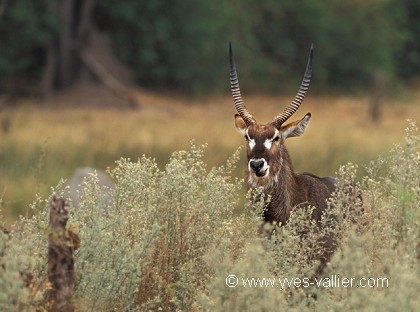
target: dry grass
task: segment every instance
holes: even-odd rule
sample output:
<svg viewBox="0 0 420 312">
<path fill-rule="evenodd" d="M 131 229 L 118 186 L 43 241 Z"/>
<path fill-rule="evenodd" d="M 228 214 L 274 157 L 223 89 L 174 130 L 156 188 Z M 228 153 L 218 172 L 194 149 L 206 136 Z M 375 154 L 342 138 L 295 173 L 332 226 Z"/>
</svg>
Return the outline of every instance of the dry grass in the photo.
<svg viewBox="0 0 420 312">
<path fill-rule="evenodd" d="M 197 144 L 208 143 L 205 162 L 212 166 L 221 165 L 243 142 L 233 125 L 234 108 L 230 96 L 198 98 L 191 99 L 168 95 L 159 95 L 141 91 L 139 95 L 143 106 L 137 110 L 108 106 L 102 109 L 95 106 L 83 107 L 84 103 L 107 101 L 114 102 L 119 101 L 104 90 L 89 91 L 82 89 L 50 99 L 45 106 L 34 106 L 34 100 L 21 101 L 17 106 L 0 112 L 0 121 L 10 123 L 8 131 L 0 132 L 0 194 L 3 193 L 3 211 L 9 221 L 14 219 L 18 213 L 24 213 L 37 192 L 46 197 L 50 186 L 58 183 L 59 179 L 68 177 L 76 167 L 91 166 L 103 169 L 114 166 L 114 161 L 122 157 L 130 157 L 135 159 L 143 154 L 154 157 L 160 165 L 167 163 L 172 151 L 188 148 L 190 139 L 195 139 Z M 378 124 L 372 124 L 368 117 L 369 96 L 356 97 L 338 96 L 330 97 L 309 95 L 295 118 L 299 118 L 309 111 L 313 116 L 310 126 L 303 137 L 289 140 L 288 146 L 297 171 L 309 171 L 321 175 L 333 175 L 341 164 L 348 162 L 362 164 L 386 151 L 403 137 L 407 119 L 420 120 L 420 92 L 408 92 L 404 95 L 384 102 L 382 121 Z M 266 122 L 288 104 L 292 96 L 244 95 L 249 109 L 259 121 Z M 236 173 L 240 176 L 243 168 Z M 76 102 L 76 106 L 68 106 Z"/>
<path fill-rule="evenodd" d="M 241 180 L 231 178 L 232 170 L 239 160 L 239 150 L 223 165 L 207 171 L 203 157 L 206 148 L 192 145 L 189 151 L 174 152 L 162 170 L 152 158 L 142 157 L 137 162 L 121 158 L 110 172 L 116 183 L 116 189 L 100 189 L 98 177 L 93 176 L 83 183 L 79 209 L 71 209 L 69 227 L 82 238 L 80 247 L 75 254 L 75 273 L 74 301 L 79 311 L 99 310 L 104 311 L 211 311 L 276 310 L 280 306 L 287 310 L 300 311 L 375 310 L 379 305 L 387 310 L 419 311 L 418 252 L 420 181 L 420 139 L 417 128 L 412 121 L 407 127 L 404 139 L 389 152 L 369 164 L 366 174 L 360 182 L 355 182 L 356 166 L 351 164 L 339 167 L 340 186 L 330 202 L 331 206 L 321 220 L 322 228 L 310 221 L 311 210 L 295 209 L 288 222 L 276 231 L 272 239 L 258 238 L 257 232 L 261 225 L 259 217 L 266 203 L 246 200 L 244 204 L 240 203 Z M 0 234 L 0 310 L 15 310 L 24 311 L 43 310 L 48 306 L 47 295 L 50 286 L 46 282 L 47 245 L 49 209 L 40 197 L 31 207 L 32 215 L 17 222 L 10 236 Z M 385 285 L 366 288 L 360 285 L 338 287 L 329 285 L 278 288 L 274 284 L 258 287 L 241 287 L 241 278 L 274 278 L 313 277 L 318 263 L 313 257 L 323 249 L 319 242 L 326 235 L 336 236 L 338 248 L 321 277 L 329 278 L 333 275 L 360 280 L 367 277 L 386 279 Z M 233 288 L 226 285 L 226 274 L 236 274 L 240 287 Z M 31 277 L 29 288 L 23 286 L 22 272 Z M 360 201 L 352 199 L 352 195 L 360 192 L 363 198 L 363 208 Z M 53 154 L 51 149 L 45 159 L 45 168 L 51 166 L 48 160 Z M 59 197 L 66 192 L 57 190 Z M 263 199 L 257 193 L 252 197 Z M 233 213 L 236 207 L 241 213 Z"/>
</svg>

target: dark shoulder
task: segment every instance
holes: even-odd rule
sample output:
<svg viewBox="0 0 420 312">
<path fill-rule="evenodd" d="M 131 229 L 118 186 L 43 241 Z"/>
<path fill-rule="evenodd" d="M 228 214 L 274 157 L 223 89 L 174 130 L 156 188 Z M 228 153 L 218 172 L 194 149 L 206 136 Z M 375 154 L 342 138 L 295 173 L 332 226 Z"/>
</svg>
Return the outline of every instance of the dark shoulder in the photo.
<svg viewBox="0 0 420 312">
<path fill-rule="evenodd" d="M 339 179 L 337 178 L 332 176 L 320 177 L 315 175 L 311 173 L 303 172 L 305 173 L 301 173 L 300 176 L 303 180 L 310 180 L 314 181 L 314 180 L 322 183 L 325 185 L 326 185 L 330 192 L 332 192 L 335 190 L 337 183 L 338 185 Z"/>
</svg>

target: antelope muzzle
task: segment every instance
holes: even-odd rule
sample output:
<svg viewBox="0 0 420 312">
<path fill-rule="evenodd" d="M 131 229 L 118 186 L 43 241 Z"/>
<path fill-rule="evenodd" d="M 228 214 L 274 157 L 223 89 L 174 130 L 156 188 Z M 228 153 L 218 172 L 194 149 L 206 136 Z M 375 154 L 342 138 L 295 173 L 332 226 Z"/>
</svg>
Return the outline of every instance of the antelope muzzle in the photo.
<svg viewBox="0 0 420 312">
<path fill-rule="evenodd" d="M 266 160 L 263 158 L 259 159 L 252 159 L 249 161 L 249 165 L 248 165 L 250 173 L 256 174 L 254 175 L 257 177 L 265 177 L 268 175 L 269 171 L 269 167 Z"/>
</svg>

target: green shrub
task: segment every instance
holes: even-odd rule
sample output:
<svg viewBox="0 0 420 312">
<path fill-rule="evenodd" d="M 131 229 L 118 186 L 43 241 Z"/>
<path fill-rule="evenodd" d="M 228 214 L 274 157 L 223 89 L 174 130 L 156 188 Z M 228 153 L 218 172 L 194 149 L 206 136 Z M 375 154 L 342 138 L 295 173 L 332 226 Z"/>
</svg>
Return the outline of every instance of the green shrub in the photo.
<svg viewBox="0 0 420 312">
<path fill-rule="evenodd" d="M 357 310 L 367 311 L 381 309 L 412 311 L 418 310 L 420 304 L 417 294 L 419 286 L 418 276 L 420 180 L 418 173 L 420 169 L 419 137 L 414 123 L 409 123 L 404 144 L 398 145 L 388 154 L 369 164 L 367 168 L 368 175 L 360 182 L 355 182 L 356 166 L 348 165 L 341 167 L 338 174 L 342 182 L 330 202 L 330 209 L 323 217 L 321 230 L 310 218 L 312 208 L 296 210 L 292 213 L 289 222 L 280 228 L 267 227 L 277 233 L 269 240 L 257 234 L 261 225 L 260 215 L 266 204 L 262 201 L 248 201 L 254 195 L 249 192 L 247 202 L 239 215 L 232 212 L 239 204 L 238 194 L 244 181 L 231 179 L 231 172 L 238 159 L 239 151 L 235 153 L 225 166 L 208 170 L 203 161 L 204 148 L 192 145 L 191 151 L 175 152 L 164 169 L 159 169 L 153 159 L 142 157 L 136 162 L 121 158 L 110 172 L 116 183 L 116 189 L 102 191 L 94 174 L 83 183 L 80 208 L 71 210 L 70 228 L 81 237 L 81 245 L 75 255 L 76 284 L 74 301 L 78 310 L 123 311 L 146 310 L 218 311 L 271 310 L 285 309 L 294 311 Z M 47 306 L 47 260 L 48 208 L 43 200 L 39 199 L 32 206 L 34 216 L 21 219 L 15 226 L 11 236 L 1 234 L 0 239 L 0 309 L 29 311 Z M 339 247 L 320 277 L 315 274 L 318 264 L 317 256 L 323 251 L 321 242 L 328 235 L 335 235 Z M 383 285 L 375 287 L 335 287 L 327 283 L 333 276 L 361 279 L 366 278 L 386 278 Z M 314 282 L 316 278 L 324 278 L 322 285 L 279 285 L 279 279 L 299 278 Z M 230 288 L 226 283 L 229 275 L 237 276 L 239 285 Z M 255 279 L 244 287 L 242 278 Z M 270 278 L 274 284 L 260 284 Z M 55 192 L 65 196 L 66 190 Z M 363 201 L 357 196 L 361 190 Z"/>
<path fill-rule="evenodd" d="M 236 261 L 220 252 L 213 255 L 213 266 L 216 273 L 214 279 L 207 285 L 207 292 L 200 297 L 200 302 L 204 310 L 214 311 L 267 310 L 277 310 L 279 306 L 286 310 L 298 311 L 305 310 L 315 311 L 338 310 L 376 310 L 380 305 L 381 309 L 412 311 L 419 309 L 420 302 L 415 291 L 418 287 L 419 219 L 420 155 L 419 140 L 414 123 L 410 123 L 407 129 L 405 144 L 396 146 L 386 157 L 381 157 L 367 166 L 369 174 L 361 183 L 354 182 L 357 168 L 353 165 L 342 166 L 338 174 L 341 180 L 339 187 L 330 202 L 331 208 L 323 218 L 324 227 L 320 230 L 310 219 L 311 208 L 293 212 L 288 223 L 278 230 L 276 236 L 269 241 L 249 236 L 245 251 Z M 379 278 L 377 288 L 363 287 L 356 283 L 354 287 L 334 287 L 326 282 L 322 288 L 312 284 L 308 287 L 292 287 L 281 288 L 278 280 L 286 278 L 324 278 L 324 281 L 331 281 L 334 276 L 353 278 L 358 281 L 364 278 Z M 317 264 L 316 255 L 323 250 L 318 241 L 329 234 L 333 234 L 337 238 L 338 248 L 321 276 L 315 275 Z M 277 282 L 256 287 L 243 287 L 241 278 L 269 278 Z M 227 287 L 225 279 L 229 274 L 233 274 L 240 279 L 237 287 Z M 363 200 L 357 195 L 361 190 Z M 307 233 L 302 237 L 301 232 Z"/>
<path fill-rule="evenodd" d="M 190 151 L 175 152 L 164 170 L 160 170 L 153 159 L 142 157 L 136 163 L 122 158 L 110 173 L 117 185 L 115 190 L 101 191 L 98 178 L 94 175 L 83 182 L 79 209 L 71 209 L 70 226 L 81 238 L 81 245 L 75 254 L 75 269 L 76 275 L 75 296 L 78 307 L 82 310 L 132 310 L 139 306 L 145 309 L 190 309 L 198 292 L 204 288 L 211 271 L 203 259 L 212 245 L 220 245 L 223 238 L 229 237 L 230 242 L 235 226 L 232 217 L 241 185 L 238 181 L 232 182 L 230 176 L 239 153 L 235 153 L 226 165 L 208 171 L 202 159 L 204 147 L 197 148 L 193 144 Z M 25 296 L 19 299 L 25 304 L 45 305 L 48 286 L 46 279 L 48 216 L 49 207 L 40 198 L 33 206 L 34 217 L 24 218 L 16 225 L 12 236 L 4 249 L 11 258 L 5 256 L 1 259 L 7 262 L 6 272 L 15 276 L 21 272 L 27 271 L 33 273 L 36 286 L 31 293 L 22 287 L 20 279 L 4 277 L 1 283 L 15 285 L 8 290 L 21 289 Z M 59 185 L 56 189 L 59 195 L 65 195 L 68 191 Z M 4 306 L 13 301 L 13 297 L 5 297 Z"/>
<path fill-rule="evenodd" d="M 4 9 L 4 15 L 0 15 L 0 35 L 2 39 L 2 43 L 0 47 L 0 91 L 22 95 L 22 92 L 33 92 L 39 87 L 38 83 L 44 70 L 45 64 L 47 46 L 55 33 L 56 21 L 49 9 L 46 1 L 17 0 L 13 1 L 6 1 Z"/>
</svg>

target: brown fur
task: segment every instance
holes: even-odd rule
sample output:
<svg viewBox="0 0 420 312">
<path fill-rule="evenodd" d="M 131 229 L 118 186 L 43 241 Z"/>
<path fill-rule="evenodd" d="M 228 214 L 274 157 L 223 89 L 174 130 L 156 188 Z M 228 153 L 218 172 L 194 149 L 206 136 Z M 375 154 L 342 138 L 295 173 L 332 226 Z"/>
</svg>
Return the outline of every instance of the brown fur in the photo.
<svg viewBox="0 0 420 312">
<path fill-rule="evenodd" d="M 248 167 L 246 175 L 247 187 L 250 189 L 262 187 L 265 195 L 270 197 L 270 201 L 267 206 L 263 216 L 266 222 L 274 222 L 281 225 L 287 222 L 293 210 L 309 206 L 314 206 L 315 208 L 312 214 L 313 219 L 319 222 L 323 213 L 328 207 L 327 200 L 335 189 L 335 185 L 339 180 L 333 177 L 319 177 L 309 173 L 295 173 L 293 167 L 289 154 L 284 143 L 285 139 L 292 136 L 298 136 L 302 134 L 310 118 L 309 113 L 302 120 L 283 126 L 279 129 L 273 124 L 262 125 L 254 124 L 247 126 L 241 122 L 241 117 L 236 116 L 236 125 L 239 130 L 244 133 L 247 140 L 252 140 L 255 144 L 252 150 L 249 144 L 247 144 L 247 163 L 252 159 L 265 159 L 269 167 L 269 174 L 265 177 L 257 177 Z M 335 248 L 335 244 L 332 237 L 324 237 L 322 244 L 325 251 L 320 258 L 321 262 L 318 273 L 323 269 L 330 258 Z M 267 139 L 270 140 L 275 136 L 277 130 L 280 139 L 271 141 L 271 148 L 268 150 L 264 143 Z"/>
<path fill-rule="evenodd" d="M 311 113 L 307 114 L 300 120 L 282 126 L 299 108 L 309 87 L 312 71 L 313 44 L 310 50 L 308 61 L 303 79 L 296 96 L 286 109 L 266 125 L 259 125 L 256 120 L 247 109 L 242 98 L 231 45 L 229 45 L 230 77 L 231 90 L 236 110 L 239 114 L 235 115 L 235 126 L 244 136 L 248 142 L 247 147 L 247 182 L 248 188 L 255 188 L 262 187 L 265 195 L 272 197 L 264 214 L 265 221 L 283 224 L 288 220 L 293 209 L 310 205 L 315 207 L 311 217 L 320 222 L 323 213 L 327 207 L 327 200 L 335 188 L 336 179 L 331 177 L 321 178 L 308 173 L 296 174 L 294 170 L 284 142 L 288 138 L 302 135 L 310 121 Z M 328 250 L 334 249 L 333 239 L 326 237 L 321 244 Z M 331 252 L 327 252 L 323 260 L 326 261 Z"/>
<path fill-rule="evenodd" d="M 271 161 L 270 168 L 279 170 L 271 170 L 268 178 L 264 179 L 253 177 L 253 173 L 251 173 L 247 170 L 247 188 L 263 187 L 265 194 L 271 197 L 270 202 L 264 215 L 265 221 L 269 222 L 274 221 L 284 223 L 288 220 L 291 211 L 296 207 L 301 207 L 302 204 L 316 206 L 314 217 L 319 222 L 323 211 L 327 208 L 327 200 L 335 189 L 334 185 L 338 180 L 332 177 L 319 177 L 309 173 L 295 174 L 289 154 L 285 146 L 283 144 L 276 153 L 270 158 Z"/>
</svg>

